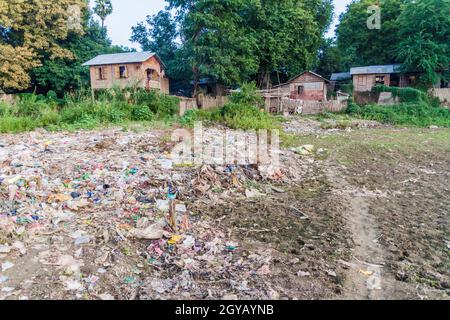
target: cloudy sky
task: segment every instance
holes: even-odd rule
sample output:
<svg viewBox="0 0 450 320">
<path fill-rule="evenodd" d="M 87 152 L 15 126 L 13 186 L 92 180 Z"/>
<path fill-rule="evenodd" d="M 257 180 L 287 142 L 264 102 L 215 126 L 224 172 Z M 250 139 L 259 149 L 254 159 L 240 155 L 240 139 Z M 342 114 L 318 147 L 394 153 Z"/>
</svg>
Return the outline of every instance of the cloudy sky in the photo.
<svg viewBox="0 0 450 320">
<path fill-rule="evenodd" d="M 107 18 L 106 22 L 105 22 L 108 28 L 108 33 L 114 44 L 121 45 L 138 49 L 140 47 L 136 44 L 132 44 L 129 40 L 131 33 L 131 27 L 137 24 L 137 22 L 144 21 L 147 15 L 152 15 L 163 9 L 166 4 L 164 0 L 112 0 L 114 11 L 112 15 Z M 347 4 L 351 2 L 351 0 L 334 0 L 335 8 L 335 24 L 340 13 L 344 11 Z M 334 34 L 334 26 L 331 26 L 328 36 L 332 37 Z M 90 0 L 92 4 L 95 0 Z"/>
</svg>

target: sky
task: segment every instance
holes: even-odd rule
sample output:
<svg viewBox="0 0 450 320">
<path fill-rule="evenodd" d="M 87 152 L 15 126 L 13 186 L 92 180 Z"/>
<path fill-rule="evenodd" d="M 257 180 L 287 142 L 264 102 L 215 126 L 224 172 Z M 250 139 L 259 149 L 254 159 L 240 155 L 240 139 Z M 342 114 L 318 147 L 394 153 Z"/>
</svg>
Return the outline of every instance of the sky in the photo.
<svg viewBox="0 0 450 320">
<path fill-rule="evenodd" d="M 131 34 L 131 28 L 137 24 L 137 23 L 145 20 L 147 15 L 152 15 L 164 9 L 167 3 L 163 0 L 112 0 L 113 8 L 114 9 L 113 14 L 108 17 L 105 22 L 108 29 L 108 34 L 115 45 L 120 45 L 138 49 L 140 49 L 138 44 L 134 44 L 129 41 Z M 331 27 L 327 35 L 329 37 L 333 37 L 335 28 L 339 14 L 343 12 L 351 0 L 334 0 L 335 10 L 335 18 L 334 23 Z M 91 0 L 91 6 L 94 1 L 95 0 Z"/>
</svg>

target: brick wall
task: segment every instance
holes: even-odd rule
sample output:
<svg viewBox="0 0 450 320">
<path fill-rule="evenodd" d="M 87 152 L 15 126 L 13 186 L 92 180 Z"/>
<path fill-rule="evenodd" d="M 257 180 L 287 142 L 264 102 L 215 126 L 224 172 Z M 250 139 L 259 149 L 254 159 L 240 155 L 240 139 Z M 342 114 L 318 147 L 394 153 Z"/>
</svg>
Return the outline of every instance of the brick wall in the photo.
<svg viewBox="0 0 450 320">
<path fill-rule="evenodd" d="M 151 88 L 161 90 L 162 92 L 169 93 L 169 79 L 165 77 L 165 73 L 159 61 L 154 57 L 153 57 L 143 63 L 123 64 L 119 64 L 100 66 L 94 66 L 90 67 L 90 71 L 91 85 L 93 89 L 106 89 L 118 86 L 122 88 L 135 85 L 142 88 L 146 88 L 147 76 L 146 69 L 155 69 L 159 76 L 158 80 L 152 83 Z M 120 78 L 117 74 L 117 68 L 121 66 L 126 66 L 127 70 L 127 78 Z M 98 79 L 98 70 L 101 66 L 105 79 L 102 80 Z"/>
</svg>

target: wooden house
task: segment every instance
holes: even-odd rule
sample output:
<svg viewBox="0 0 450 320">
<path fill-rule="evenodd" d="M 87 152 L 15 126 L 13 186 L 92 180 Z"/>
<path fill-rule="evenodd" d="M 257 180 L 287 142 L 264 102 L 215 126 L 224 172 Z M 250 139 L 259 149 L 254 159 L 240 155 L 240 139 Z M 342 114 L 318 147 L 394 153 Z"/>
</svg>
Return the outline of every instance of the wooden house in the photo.
<svg viewBox="0 0 450 320">
<path fill-rule="evenodd" d="M 418 79 L 418 73 L 401 73 L 401 64 L 392 64 L 390 65 L 386 65 L 368 66 L 351 68 L 350 73 L 352 77 L 354 90 L 356 92 L 370 92 L 375 85 L 382 85 L 396 87 L 406 87 L 415 86 Z"/>
<path fill-rule="evenodd" d="M 117 86 L 123 88 L 131 86 L 135 86 L 150 90 L 157 90 L 167 94 L 169 93 L 169 80 L 165 73 L 165 65 L 155 53 L 149 52 L 129 52 L 127 53 L 107 54 L 98 56 L 83 64 L 83 66 L 88 66 L 90 70 L 91 85 L 93 90 L 108 89 Z"/>
<path fill-rule="evenodd" d="M 327 86 L 330 82 L 330 81 L 319 75 L 311 71 L 306 71 L 293 78 L 286 83 L 275 86 L 270 90 L 272 94 L 289 97 L 290 99 L 301 100 L 327 101 Z"/>
</svg>

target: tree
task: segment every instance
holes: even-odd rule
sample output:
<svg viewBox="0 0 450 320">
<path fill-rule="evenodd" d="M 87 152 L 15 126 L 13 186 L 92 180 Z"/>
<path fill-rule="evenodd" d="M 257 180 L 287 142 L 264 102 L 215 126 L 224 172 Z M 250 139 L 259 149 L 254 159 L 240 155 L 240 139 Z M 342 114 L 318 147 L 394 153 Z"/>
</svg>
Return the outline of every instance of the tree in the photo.
<svg viewBox="0 0 450 320">
<path fill-rule="evenodd" d="M 41 64 L 42 53 L 46 51 L 51 59 L 60 58 L 73 58 L 72 52 L 60 46 L 60 42 L 66 38 L 71 30 L 77 33 L 82 33 L 77 24 L 77 15 L 86 5 L 85 0 L 64 0 L 56 1 L 40 0 L 26 1 L 13 0 L 0 2 L 0 88 L 4 90 L 19 89 L 27 89 L 30 80 L 29 71 Z"/>
<path fill-rule="evenodd" d="M 397 46 L 401 39 L 398 30 L 397 19 L 400 15 L 402 10 L 402 5 L 409 0 L 360 0 L 351 3 L 347 8 L 347 11 L 339 17 L 340 23 L 336 29 L 337 43 L 342 56 L 342 62 L 345 68 L 364 65 L 377 64 L 388 64 L 397 62 L 396 52 Z M 366 22 L 372 13 L 368 12 L 368 8 L 373 5 L 378 5 L 381 10 L 381 29 L 369 29 Z"/>
<path fill-rule="evenodd" d="M 323 36 L 331 21 L 333 7 L 330 0 L 310 0 L 306 1 L 292 0 L 283 0 L 279 1 L 269 0 L 257 0 L 252 2 L 248 25 L 253 30 L 257 40 L 257 58 L 259 62 L 258 75 L 258 82 L 262 88 L 270 84 L 271 75 L 276 74 L 276 81 L 279 81 L 280 72 L 284 80 L 312 67 L 316 63 L 317 53 Z"/>
<path fill-rule="evenodd" d="M 305 70 L 315 64 L 318 50 L 323 34 L 331 22 L 332 10 L 332 0 L 230 0 L 226 1 L 206 0 L 169 0 L 169 9 L 177 9 L 176 19 L 180 26 L 180 37 L 183 43 L 182 48 L 194 74 L 194 78 L 207 77 L 215 79 L 225 84 L 239 84 L 243 82 L 257 79 L 260 86 L 264 87 L 270 83 L 271 76 L 281 76 L 285 78 Z"/>
<path fill-rule="evenodd" d="M 96 6 L 94 7 L 94 11 L 101 20 L 101 26 L 103 30 L 105 26 L 105 21 L 107 17 L 113 13 L 113 8 L 112 4 L 110 0 L 95 0 Z"/>
<path fill-rule="evenodd" d="M 403 63 L 404 71 L 418 71 L 424 74 L 421 79 L 425 85 L 430 86 L 438 82 L 444 77 L 445 71 L 449 69 L 450 65 L 450 0 L 417 0 L 406 4 L 401 14 L 398 19 L 399 35 L 402 40 L 397 47 L 398 52 L 397 56 Z"/>
<path fill-rule="evenodd" d="M 339 72 L 343 71 L 341 56 L 339 49 L 333 39 L 325 39 L 323 43 L 319 50 L 318 63 L 316 68 L 316 72 L 321 75 L 328 79 L 330 78 L 331 74 L 335 72 Z"/>
<path fill-rule="evenodd" d="M 173 79 L 178 79 L 185 76 L 185 72 L 180 74 L 181 61 L 177 58 L 179 57 L 178 46 L 176 42 L 178 34 L 177 25 L 169 11 L 161 11 L 157 14 L 152 16 L 147 16 L 145 23 L 141 22 L 132 28 L 132 35 L 130 41 L 139 43 L 143 51 L 151 51 L 157 53 L 158 55 L 167 66 L 167 74 Z"/>
<path fill-rule="evenodd" d="M 185 61 L 190 66 L 194 81 L 194 94 L 198 93 L 200 77 L 207 77 L 229 85 L 243 82 L 256 72 L 258 67 L 258 62 L 254 52 L 257 45 L 254 33 L 248 29 L 242 12 L 249 10 L 250 0 L 230 0 L 226 1 L 208 0 L 193 1 L 189 0 L 169 0 L 169 9 L 177 9 L 177 20 L 180 24 L 180 36 L 183 42 L 182 53 Z"/>
<path fill-rule="evenodd" d="M 84 31 L 84 36 L 70 31 L 67 38 L 62 42 L 61 46 L 73 53 L 73 59 L 62 58 L 50 59 L 45 52 L 42 66 L 35 68 L 31 71 L 31 82 L 38 92 L 46 92 L 51 89 L 61 95 L 70 90 L 75 90 L 89 85 L 90 78 L 89 69 L 81 65 L 99 54 L 114 53 L 129 51 L 129 49 L 113 46 L 100 25 L 94 20 L 90 11 L 86 9 L 83 13 L 82 27 Z"/>
</svg>

